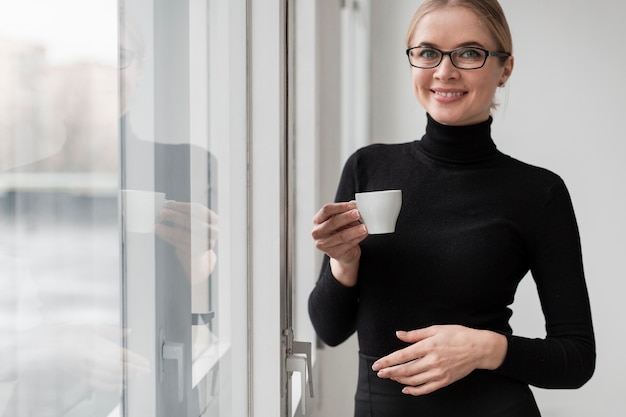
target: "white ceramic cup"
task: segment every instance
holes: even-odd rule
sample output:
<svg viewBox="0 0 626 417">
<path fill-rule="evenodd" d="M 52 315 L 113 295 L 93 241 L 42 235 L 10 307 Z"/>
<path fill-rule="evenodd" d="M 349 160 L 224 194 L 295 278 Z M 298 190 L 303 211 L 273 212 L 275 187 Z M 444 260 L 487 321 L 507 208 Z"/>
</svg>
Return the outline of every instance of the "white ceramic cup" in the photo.
<svg viewBox="0 0 626 417">
<path fill-rule="evenodd" d="M 160 211 L 167 202 L 165 193 L 142 190 L 132 190 L 126 189 L 121 191 L 122 210 L 126 231 L 134 233 L 150 233 L 154 232 L 155 223 Z"/>
<path fill-rule="evenodd" d="M 396 222 L 402 206 L 402 194 L 401 190 L 386 190 L 382 191 L 355 193 L 355 200 L 362 219 L 366 226 L 369 234 L 378 234 L 393 233 L 395 230 Z"/>
</svg>

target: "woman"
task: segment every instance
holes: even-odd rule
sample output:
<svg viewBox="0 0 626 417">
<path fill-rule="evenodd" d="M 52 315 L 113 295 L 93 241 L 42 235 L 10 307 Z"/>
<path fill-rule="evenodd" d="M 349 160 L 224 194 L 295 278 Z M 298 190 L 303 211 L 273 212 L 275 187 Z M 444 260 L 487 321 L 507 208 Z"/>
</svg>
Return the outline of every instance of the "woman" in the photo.
<svg viewBox="0 0 626 417">
<path fill-rule="evenodd" d="M 425 136 L 418 142 L 392 145 L 371 145 L 356 152 L 345 164 L 335 203 L 325 205 L 314 217 L 313 237 L 317 248 L 326 254 L 320 277 L 309 299 L 309 313 L 319 336 L 329 345 L 338 345 L 357 330 L 360 348 L 359 376 L 355 407 L 356 417 L 457 416 L 539 417 L 540 413 L 528 385 L 549 388 L 578 388 L 588 381 L 595 369 L 595 344 L 577 226 L 568 191 L 560 177 L 549 171 L 520 162 L 498 151 L 489 133 L 495 90 L 509 79 L 514 66 L 511 35 L 501 7 L 496 0 L 427 0 L 416 10 L 407 35 L 407 54 L 411 65 L 413 89 L 428 118 Z M 369 235 L 352 200 L 356 192 L 401 188 L 404 197 L 394 234 Z M 536 283 L 546 321 L 546 339 L 530 339 L 514 335 L 508 322 L 517 285 L 529 270 Z"/>
</svg>

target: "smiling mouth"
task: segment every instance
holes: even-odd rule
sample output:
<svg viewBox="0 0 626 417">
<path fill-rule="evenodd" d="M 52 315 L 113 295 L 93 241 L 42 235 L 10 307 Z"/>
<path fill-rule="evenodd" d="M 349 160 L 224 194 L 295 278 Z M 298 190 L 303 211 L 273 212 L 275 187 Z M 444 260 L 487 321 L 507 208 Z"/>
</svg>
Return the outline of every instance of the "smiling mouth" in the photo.
<svg viewBox="0 0 626 417">
<path fill-rule="evenodd" d="M 437 91 L 433 91 L 435 95 L 436 95 L 449 98 L 454 97 L 458 97 L 463 95 L 467 93 L 463 92 L 447 92 Z"/>
</svg>

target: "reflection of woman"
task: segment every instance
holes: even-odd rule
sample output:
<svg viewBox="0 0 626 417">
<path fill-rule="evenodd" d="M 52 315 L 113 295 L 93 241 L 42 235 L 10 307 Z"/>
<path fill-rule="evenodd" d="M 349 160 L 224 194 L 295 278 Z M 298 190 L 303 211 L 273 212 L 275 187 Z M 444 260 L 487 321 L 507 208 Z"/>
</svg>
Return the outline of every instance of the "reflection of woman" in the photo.
<svg viewBox="0 0 626 417">
<path fill-rule="evenodd" d="M 154 301 L 158 307 L 156 311 L 134 305 L 134 315 L 128 314 L 126 324 L 134 330 L 127 340 L 129 348 L 137 346 L 140 352 L 154 348 L 141 342 L 153 337 L 153 330 L 145 321 L 155 320 L 162 332 L 172 341 L 184 344 L 183 367 L 189 371 L 193 359 L 214 334 L 211 321 L 214 307 L 211 291 L 217 278 L 217 217 L 215 210 L 217 203 L 217 160 L 208 150 L 192 144 L 186 127 L 185 112 L 178 105 L 187 92 L 185 88 L 167 88 L 172 85 L 187 85 L 188 71 L 179 70 L 188 63 L 187 50 L 149 38 L 149 45 L 144 45 L 143 36 L 146 32 L 129 16 L 125 14 L 120 58 L 122 94 L 121 144 L 122 148 L 122 188 L 130 190 L 140 190 L 164 193 L 169 202 L 159 212 L 154 229 L 154 236 L 133 233 L 125 235 L 132 247 L 126 254 L 129 262 L 139 266 L 138 273 L 127 275 L 126 280 L 137 288 L 154 287 Z M 174 368 L 165 366 L 162 370 L 161 383 L 156 373 L 159 402 L 169 403 L 167 415 L 200 415 L 204 405 L 200 390 L 191 388 L 191 373 L 186 373 L 187 382 L 181 381 Z M 132 120 L 141 121 L 142 113 L 155 118 L 148 123 L 155 123 L 154 135 L 138 135 L 133 129 Z M 154 384 L 154 374 L 149 378 L 129 383 L 129 392 L 140 392 Z M 151 82 L 141 85 L 144 69 L 152 69 L 155 79 Z M 155 23 L 154 31 L 167 38 L 167 31 L 176 26 L 160 27 Z M 184 401 L 180 401 L 176 395 L 178 384 L 185 385 Z M 146 102 L 139 100 L 142 87 L 154 98 Z M 154 265 L 154 274 L 143 274 L 143 265 Z M 143 302 L 130 294 L 131 302 Z M 162 341 L 154 339 L 155 347 Z"/>
<path fill-rule="evenodd" d="M 217 236 L 217 214 L 212 210 L 216 205 L 217 160 L 210 153 L 188 143 L 170 144 L 138 137 L 132 129 L 128 114 L 143 75 L 146 48 L 138 26 L 128 16 L 124 16 L 122 28 L 123 33 L 122 42 L 119 49 L 119 63 L 121 74 L 122 94 L 121 98 L 123 161 L 123 188 L 147 190 L 167 193 L 167 199 L 172 200 L 160 214 L 155 229 L 156 235 L 173 249 L 177 260 L 192 283 L 204 283 L 215 269 L 217 258 L 215 251 Z M 146 161 L 147 157 L 153 157 L 154 171 Z M 191 176 L 195 174 L 199 175 L 194 181 Z M 192 168 L 199 171 L 192 174 Z M 200 180 L 203 176 L 207 181 Z"/>
<path fill-rule="evenodd" d="M 337 191 L 337 203 L 325 205 L 315 216 L 313 234 L 317 247 L 327 254 L 318 283 L 309 298 L 310 315 L 319 336 L 331 346 L 341 343 L 357 330 L 361 349 L 355 416 L 540 416 L 528 384 L 548 388 L 573 388 L 581 386 L 594 374 L 595 346 L 588 296 L 583 272 L 578 231 L 568 192 L 561 178 L 549 171 L 522 163 L 499 152 L 490 136 L 491 110 L 496 89 L 507 81 L 513 69 L 512 42 L 506 20 L 497 0 L 425 0 L 412 19 L 407 38 L 414 93 L 428 114 L 426 133 L 420 141 L 397 145 L 374 145 L 357 151 L 347 162 Z M 358 223 L 359 212 L 352 202 L 355 192 L 402 188 L 403 205 L 394 234 L 368 236 L 366 226 Z M 513 334 L 508 322 L 517 285 L 529 270 L 536 283 L 546 321 L 546 339 L 529 339 Z"/>
</svg>

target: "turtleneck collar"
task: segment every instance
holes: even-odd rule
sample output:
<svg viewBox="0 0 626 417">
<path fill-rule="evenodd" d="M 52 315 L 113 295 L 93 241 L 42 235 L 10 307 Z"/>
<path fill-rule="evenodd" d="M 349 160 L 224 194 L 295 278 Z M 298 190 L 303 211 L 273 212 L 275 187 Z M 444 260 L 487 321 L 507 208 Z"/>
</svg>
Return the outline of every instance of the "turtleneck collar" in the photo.
<svg viewBox="0 0 626 417">
<path fill-rule="evenodd" d="M 418 142 L 425 153 L 435 159 L 446 162 L 459 163 L 466 163 L 483 161 L 491 158 L 499 154 L 499 153 L 491 137 L 491 128 L 492 118 L 478 124 L 466 126 L 452 126 L 444 125 L 436 121 L 427 113 L 427 121 L 426 132 L 421 141 Z"/>
</svg>

